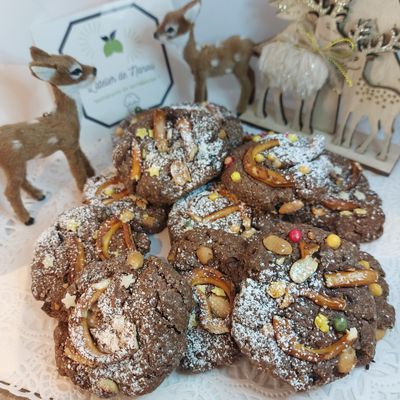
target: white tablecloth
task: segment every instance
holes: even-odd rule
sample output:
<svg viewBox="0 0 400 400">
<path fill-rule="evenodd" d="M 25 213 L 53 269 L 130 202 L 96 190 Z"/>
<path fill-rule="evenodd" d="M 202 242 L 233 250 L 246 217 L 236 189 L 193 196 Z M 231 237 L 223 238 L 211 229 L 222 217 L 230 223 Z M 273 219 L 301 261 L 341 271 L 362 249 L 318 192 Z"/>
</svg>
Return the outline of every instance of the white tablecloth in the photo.
<svg viewBox="0 0 400 400">
<path fill-rule="evenodd" d="M 82 394 L 67 380 L 58 376 L 54 361 L 52 334 L 55 322 L 40 311 L 40 304 L 34 300 L 30 292 L 30 272 L 28 266 L 36 238 L 62 211 L 80 203 L 80 196 L 62 154 L 57 153 L 47 159 L 35 160 L 29 163 L 30 177 L 35 185 L 45 190 L 47 197 L 44 202 L 36 202 L 24 197 L 25 204 L 36 220 L 35 226 L 27 227 L 17 222 L 9 205 L 1 195 L 0 197 L 0 388 L 8 389 L 13 393 L 37 400 L 35 393 L 39 393 L 43 399 L 72 400 L 91 398 L 88 394 Z M 348 377 L 314 391 L 294 395 L 290 389 L 263 373 L 258 372 L 243 360 L 233 366 L 197 375 L 185 375 L 174 373 L 153 393 L 143 397 L 147 399 L 165 399 L 182 400 L 187 399 L 244 400 L 292 398 L 297 399 L 389 400 L 400 399 L 400 331 L 399 324 L 378 344 L 376 359 L 369 370 L 357 369 Z M 379 240 L 362 247 L 379 259 L 386 270 L 391 290 L 390 300 L 400 314 L 400 284 L 399 279 L 400 257 L 400 163 L 389 178 L 366 172 L 372 187 L 381 195 L 386 216 L 385 233 Z M 91 123 L 84 123 L 83 128 L 82 145 L 98 172 L 106 169 L 111 163 L 111 144 L 109 132 Z M 157 254 L 166 254 L 169 246 L 166 232 L 153 238 L 152 253 Z M 13 118 L 30 116 L 32 110 L 20 107 Z M 43 91 L 42 101 L 37 101 L 40 107 L 51 104 Z M 0 190 L 4 187 L 5 179 L 0 170 Z M 4 123 L 4 115 L 0 113 L 0 123 Z M 30 392 L 20 394 L 20 388 Z M 5 100 L 0 98 L 0 104 L 5 104 Z"/>
</svg>

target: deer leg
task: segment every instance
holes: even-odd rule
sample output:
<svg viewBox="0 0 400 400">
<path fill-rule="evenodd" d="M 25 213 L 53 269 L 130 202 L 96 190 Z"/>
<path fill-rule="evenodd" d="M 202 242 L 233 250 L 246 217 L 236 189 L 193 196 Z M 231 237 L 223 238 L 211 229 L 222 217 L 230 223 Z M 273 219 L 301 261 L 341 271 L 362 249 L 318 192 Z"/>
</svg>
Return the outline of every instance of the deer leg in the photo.
<svg viewBox="0 0 400 400">
<path fill-rule="evenodd" d="M 269 82 L 267 77 L 263 76 L 262 75 L 260 85 L 256 85 L 255 103 L 254 105 L 255 115 L 260 118 L 264 118 L 267 116 L 266 109 L 266 103 L 269 90 Z"/>
<path fill-rule="evenodd" d="M 95 172 L 90 162 L 80 147 L 79 149 L 79 153 L 84 165 L 87 177 L 91 177 L 95 175 Z"/>
<path fill-rule="evenodd" d="M 311 95 L 309 98 L 304 101 L 303 112 L 303 118 L 302 131 L 306 133 L 310 133 L 310 135 L 313 131 L 312 124 L 312 118 L 316 97 L 316 93 L 315 95 Z"/>
<path fill-rule="evenodd" d="M 87 178 L 86 170 L 84 162 L 80 154 L 81 150 L 79 148 L 72 150 L 68 149 L 64 149 L 63 151 L 66 157 L 72 174 L 80 191 L 82 191 L 86 182 Z"/>
<path fill-rule="evenodd" d="M 242 114 L 246 109 L 249 103 L 250 98 L 252 93 L 252 83 L 250 78 L 248 74 L 248 68 L 247 64 L 245 65 L 237 65 L 234 70 L 234 73 L 241 86 L 240 98 L 236 109 L 238 114 Z"/>
<path fill-rule="evenodd" d="M 335 135 L 333 142 L 333 144 L 340 146 L 342 145 L 343 138 L 346 128 L 347 123 L 351 117 L 351 113 L 345 116 L 345 118 L 341 118 L 341 117 L 338 118 L 336 130 Z"/>
<path fill-rule="evenodd" d="M 6 187 L 4 192 L 6 197 L 10 203 L 13 209 L 20 221 L 27 225 L 31 225 L 34 223 L 34 219 L 30 215 L 24 206 L 21 197 L 21 187 L 23 183 L 26 178 L 26 169 L 22 166 L 11 166 L 13 168 L 5 169 L 7 181 Z"/>
<path fill-rule="evenodd" d="M 274 108 L 273 109 L 273 116 L 272 116 L 276 123 L 283 125 L 287 125 L 285 119 L 283 115 L 282 104 L 281 93 L 279 89 L 277 88 L 273 88 L 272 91 Z"/>
<path fill-rule="evenodd" d="M 353 138 L 360 119 L 359 115 L 356 113 L 351 113 L 344 128 L 343 136 L 344 140 L 342 144 L 342 146 L 346 148 L 350 148 L 352 145 Z"/>
<path fill-rule="evenodd" d="M 382 128 L 384 132 L 384 139 L 382 144 L 380 153 L 377 156 L 378 159 L 382 161 L 386 161 L 390 150 L 391 140 L 393 135 L 394 129 L 394 124 L 390 119 L 386 120 L 387 119 L 382 119 L 381 122 Z"/>
<path fill-rule="evenodd" d="M 300 123 L 303 105 L 303 101 L 300 96 L 296 96 L 295 100 L 296 104 L 296 106 L 293 118 L 291 122 L 290 121 L 290 126 L 293 130 L 297 131 L 301 131 L 301 125 Z"/>
<path fill-rule="evenodd" d="M 26 192 L 33 198 L 39 201 L 41 201 L 45 199 L 45 196 L 42 191 L 37 188 L 30 183 L 26 177 L 25 178 L 21 184 L 21 188 Z"/>
<path fill-rule="evenodd" d="M 368 148 L 373 141 L 374 140 L 375 140 L 379 132 L 379 129 L 378 118 L 372 115 L 369 116 L 370 127 L 371 131 L 367 138 L 356 150 L 357 153 L 365 153 Z"/>
<path fill-rule="evenodd" d="M 251 104 L 254 102 L 255 98 L 255 73 L 252 67 L 250 66 L 248 66 L 247 71 L 247 76 L 248 76 L 251 83 L 251 91 L 249 100 L 249 104 Z"/>
<path fill-rule="evenodd" d="M 200 75 L 196 75 L 194 76 L 195 82 L 195 92 L 194 101 L 197 102 L 201 102 L 206 101 L 206 91 L 207 93 L 206 86 L 206 79 L 204 76 Z"/>
</svg>

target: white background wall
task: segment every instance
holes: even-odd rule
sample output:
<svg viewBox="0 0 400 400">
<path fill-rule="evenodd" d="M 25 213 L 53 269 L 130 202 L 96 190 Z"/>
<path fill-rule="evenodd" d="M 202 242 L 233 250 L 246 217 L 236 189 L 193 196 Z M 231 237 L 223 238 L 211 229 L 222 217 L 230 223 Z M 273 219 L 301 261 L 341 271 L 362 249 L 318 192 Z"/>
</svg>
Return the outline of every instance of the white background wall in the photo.
<svg viewBox="0 0 400 400">
<path fill-rule="evenodd" d="M 1 64 L 15 64 L 26 65 L 29 61 L 29 48 L 33 43 L 30 29 L 33 24 L 44 22 L 98 5 L 107 3 L 107 0 L 0 0 L 0 88 L 2 92 L 6 88 L 12 92 L 14 90 L 8 78 L 6 70 Z M 276 10 L 269 5 L 269 0 L 202 0 L 202 9 L 196 24 L 196 36 L 199 43 L 217 42 L 233 34 L 239 34 L 252 39 L 257 42 L 272 36 L 283 28 L 286 23 L 275 18 Z M 398 0 L 368 0 L 368 3 L 376 4 L 380 9 L 379 13 L 375 7 L 365 7 L 366 0 L 353 0 L 354 15 L 351 20 L 356 20 L 360 17 L 367 18 L 379 18 L 380 30 L 386 30 L 400 20 L 400 4 Z M 166 100 L 170 102 L 178 100 L 191 101 L 193 91 L 193 83 L 188 69 L 173 46 L 169 52 L 176 80 L 175 92 Z M 214 78 L 209 88 L 209 98 L 233 108 L 238 98 L 238 87 L 233 76 L 228 76 L 221 78 Z M 382 63 L 390 62 L 390 68 L 398 70 L 399 74 L 392 76 L 389 82 L 385 76 L 375 80 L 377 83 L 400 89 L 400 70 L 393 56 L 389 56 L 382 61 L 374 63 L 372 70 L 374 76 L 382 75 Z M 0 123 L 13 122 L 15 118 L 20 119 L 21 115 L 14 118 L 18 104 L 18 97 L 15 93 L 14 103 L 0 103 Z M 32 107 L 22 116 L 28 118 L 32 117 L 29 110 L 34 114 L 37 105 L 32 101 Z M 190 0 L 172 0 L 173 7 L 179 7 Z M 30 89 L 22 84 L 18 90 L 23 93 Z M 383 16 L 383 3 L 391 11 Z M 43 83 L 28 83 L 38 88 Z M 26 79 L 34 80 L 28 75 Z M 157 0 L 161 2 L 170 0 Z"/>
<path fill-rule="evenodd" d="M 109 2 L 105 0 L 24 0 L 0 0 L 0 63 L 27 63 L 29 59 L 28 49 L 32 42 L 30 27 L 35 23 L 70 14 L 81 10 Z M 233 34 L 239 34 L 250 37 L 256 40 L 262 40 L 278 31 L 285 23 L 274 18 L 275 9 L 270 6 L 268 0 L 203 0 L 202 10 L 195 29 L 200 42 L 213 42 Z M 178 7 L 186 3 L 186 0 L 173 0 L 174 7 Z"/>
</svg>

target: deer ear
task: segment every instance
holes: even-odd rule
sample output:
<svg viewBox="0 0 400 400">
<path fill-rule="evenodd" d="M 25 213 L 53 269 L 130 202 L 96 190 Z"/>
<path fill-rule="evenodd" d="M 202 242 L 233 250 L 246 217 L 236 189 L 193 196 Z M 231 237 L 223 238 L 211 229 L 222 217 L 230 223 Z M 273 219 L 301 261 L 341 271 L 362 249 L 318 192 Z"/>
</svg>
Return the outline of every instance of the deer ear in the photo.
<svg viewBox="0 0 400 400">
<path fill-rule="evenodd" d="M 56 71 L 55 68 L 49 67 L 40 66 L 30 65 L 30 69 L 32 74 L 36 77 L 44 81 L 49 82 L 54 76 Z"/>
<path fill-rule="evenodd" d="M 50 57 L 50 55 L 44 51 L 37 47 L 33 46 L 31 47 L 30 48 L 30 52 L 32 60 L 37 61 L 42 61 Z"/>
<path fill-rule="evenodd" d="M 183 16 L 186 21 L 193 24 L 195 21 L 200 11 L 200 7 L 201 7 L 200 1 L 195 1 L 193 5 L 190 5 L 189 3 L 189 7 L 185 12 Z"/>
</svg>

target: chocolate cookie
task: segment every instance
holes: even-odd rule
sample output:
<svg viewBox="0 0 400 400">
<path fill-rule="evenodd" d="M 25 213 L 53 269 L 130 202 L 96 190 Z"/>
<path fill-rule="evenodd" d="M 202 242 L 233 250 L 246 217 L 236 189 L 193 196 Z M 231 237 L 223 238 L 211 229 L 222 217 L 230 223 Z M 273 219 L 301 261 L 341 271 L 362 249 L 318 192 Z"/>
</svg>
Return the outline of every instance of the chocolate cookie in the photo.
<svg viewBox="0 0 400 400">
<path fill-rule="evenodd" d="M 224 131 L 231 147 L 237 147 L 242 143 L 244 134 L 240 120 L 230 111 L 226 107 L 212 103 L 204 102 L 200 103 L 183 103 L 170 106 L 171 109 L 184 109 L 200 111 L 210 113 L 220 121 L 221 127 Z M 153 110 L 145 110 L 141 112 L 130 116 L 122 122 L 115 132 L 114 139 L 114 143 L 117 143 L 125 134 L 129 134 L 130 130 L 129 129 L 130 126 L 148 118 L 150 121 Z"/>
<path fill-rule="evenodd" d="M 187 273 L 195 269 L 201 268 L 205 266 L 214 269 L 218 270 L 231 280 L 235 285 L 239 285 L 246 275 L 244 264 L 244 257 L 246 249 L 246 243 L 244 239 L 237 235 L 232 234 L 219 230 L 204 228 L 198 228 L 188 231 L 181 235 L 178 240 L 172 243 L 168 258 L 175 269 L 182 273 Z"/>
<path fill-rule="evenodd" d="M 379 238 L 383 233 L 383 229 L 385 217 L 382 207 L 382 203 L 379 195 L 370 189 L 367 179 L 362 175 L 361 170 L 358 164 L 331 153 L 327 153 L 330 159 L 335 166 L 328 182 L 328 192 L 320 202 L 316 202 L 307 205 L 292 216 L 287 217 L 292 222 L 300 222 L 310 224 L 336 233 L 343 238 L 357 243 L 362 242 L 368 242 Z"/>
<path fill-rule="evenodd" d="M 108 397 L 120 394 L 131 396 L 141 395 L 154 390 L 179 363 L 185 349 L 187 324 L 192 303 L 190 290 L 183 278 L 161 259 L 151 256 L 140 270 L 132 269 L 119 258 L 95 263 L 86 268 L 69 289 L 65 297 L 68 301 L 68 319 L 57 326 L 54 335 L 57 367 L 61 375 L 67 376 L 77 385 L 102 397 Z"/>
<path fill-rule="evenodd" d="M 212 229 L 229 233 L 247 238 L 251 236 L 254 232 L 251 221 L 251 209 L 229 192 L 220 184 L 213 183 L 197 189 L 175 203 L 170 212 L 168 218 L 168 227 L 170 236 L 172 243 L 186 232 L 198 228 L 205 228 Z"/>
<path fill-rule="evenodd" d="M 243 256 L 245 252 L 246 244 L 245 240 L 236 235 L 212 229 L 198 228 L 185 233 L 173 244 L 168 258 L 172 265 L 187 278 L 192 287 L 194 300 L 196 305 L 191 316 L 188 333 L 188 342 L 185 355 L 181 362 L 181 368 L 195 372 L 200 372 L 224 365 L 231 364 L 238 354 L 238 349 L 230 334 L 230 320 L 233 300 L 236 293 L 236 289 L 245 275 Z"/>
<path fill-rule="evenodd" d="M 137 231 L 141 231 L 151 234 L 160 232 L 166 227 L 167 217 L 166 208 L 149 205 L 147 200 L 135 195 L 129 194 L 121 180 L 115 174 L 111 174 L 107 176 L 97 176 L 89 179 L 84 187 L 83 196 L 83 200 L 85 204 L 109 208 L 113 214 L 120 215 L 125 212 L 131 212 L 133 216 L 130 222 L 131 226 Z"/>
<path fill-rule="evenodd" d="M 32 293 L 37 300 L 44 301 L 42 309 L 52 317 L 59 317 L 64 310 L 64 305 L 61 301 L 64 296 L 66 288 L 73 282 L 77 274 L 90 262 L 110 258 L 118 255 L 132 253 L 142 258 L 150 249 L 150 241 L 145 233 L 135 231 L 130 224 L 132 213 L 127 212 L 115 217 L 108 209 L 103 207 L 87 206 L 82 206 L 67 211 L 60 215 L 54 225 L 48 229 L 39 237 L 34 250 L 34 257 L 31 265 L 32 281 Z"/>
<path fill-rule="evenodd" d="M 348 374 L 355 365 L 366 365 L 372 361 L 375 353 L 376 335 L 379 324 L 383 324 L 387 327 L 393 326 L 394 311 L 387 303 L 382 290 L 381 299 L 377 300 L 378 294 L 371 285 L 378 285 L 383 279 L 380 269 L 374 269 L 372 263 L 368 267 L 360 260 L 365 258 L 356 245 L 324 231 L 307 225 L 295 225 L 273 221 L 265 232 L 254 237 L 248 248 L 247 266 L 253 270 L 249 278 L 243 282 L 240 294 L 236 298 L 233 314 L 232 334 L 242 352 L 262 369 L 272 371 L 275 375 L 288 383 L 296 390 L 304 390 L 333 381 Z M 386 313 L 387 319 L 378 323 L 380 312 Z"/>
<path fill-rule="evenodd" d="M 147 199 L 150 203 L 158 205 L 170 205 L 192 190 L 203 185 L 218 175 L 222 169 L 223 160 L 232 146 L 234 140 L 229 138 L 227 133 L 224 129 L 224 120 L 214 112 L 210 112 L 206 107 L 189 105 L 185 106 L 167 107 L 153 110 L 128 127 L 126 133 L 114 148 L 113 157 L 114 164 L 121 178 L 129 191 Z"/>
<path fill-rule="evenodd" d="M 383 231 L 384 216 L 379 196 L 370 189 L 359 164 L 325 151 L 323 136 L 316 136 L 311 139 L 291 134 L 281 135 L 274 134 L 263 137 L 256 136 L 257 143 L 251 142 L 234 151 L 233 155 L 227 158 L 227 168 L 220 178 L 228 190 L 256 209 L 259 217 L 266 212 L 277 213 L 283 220 L 298 223 L 307 223 L 340 234 L 343 238 L 356 242 L 363 242 L 373 240 L 379 237 Z"/>
</svg>

